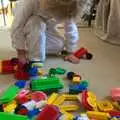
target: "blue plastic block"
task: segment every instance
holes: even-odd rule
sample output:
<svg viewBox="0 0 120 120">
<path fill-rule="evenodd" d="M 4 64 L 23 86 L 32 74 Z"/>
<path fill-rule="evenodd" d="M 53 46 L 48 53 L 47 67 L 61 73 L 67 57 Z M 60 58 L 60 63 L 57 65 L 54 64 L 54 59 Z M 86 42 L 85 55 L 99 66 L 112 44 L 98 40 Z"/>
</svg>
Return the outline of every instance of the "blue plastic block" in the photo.
<svg viewBox="0 0 120 120">
<path fill-rule="evenodd" d="M 79 84 L 74 84 L 69 86 L 69 93 L 78 93 L 84 91 L 82 90 L 87 90 L 88 86 L 88 82 L 86 81 L 81 81 L 81 83 Z"/>
<path fill-rule="evenodd" d="M 34 77 L 38 75 L 38 68 L 36 67 L 32 67 L 28 72 L 28 74 L 31 76 L 29 77 Z"/>
<path fill-rule="evenodd" d="M 15 85 L 16 86 L 20 88 L 24 88 L 26 84 L 26 81 L 24 80 L 20 80 L 16 82 Z"/>
<path fill-rule="evenodd" d="M 39 109 L 34 109 L 30 111 L 28 111 L 28 117 L 31 118 L 35 116 L 40 112 Z"/>
</svg>

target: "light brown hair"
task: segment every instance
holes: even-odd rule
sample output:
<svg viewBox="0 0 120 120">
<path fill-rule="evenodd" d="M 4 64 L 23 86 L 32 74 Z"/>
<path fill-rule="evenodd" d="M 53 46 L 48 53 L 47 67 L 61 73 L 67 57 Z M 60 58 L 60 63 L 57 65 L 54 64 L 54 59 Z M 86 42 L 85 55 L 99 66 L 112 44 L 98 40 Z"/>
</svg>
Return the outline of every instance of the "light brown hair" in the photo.
<svg viewBox="0 0 120 120">
<path fill-rule="evenodd" d="M 51 13 L 56 17 L 63 20 L 66 19 L 68 19 L 75 18 L 78 14 L 80 10 L 80 5 L 81 7 L 80 2 L 81 1 L 83 0 L 47 0 L 46 4 L 47 6 L 47 10 Z"/>
</svg>

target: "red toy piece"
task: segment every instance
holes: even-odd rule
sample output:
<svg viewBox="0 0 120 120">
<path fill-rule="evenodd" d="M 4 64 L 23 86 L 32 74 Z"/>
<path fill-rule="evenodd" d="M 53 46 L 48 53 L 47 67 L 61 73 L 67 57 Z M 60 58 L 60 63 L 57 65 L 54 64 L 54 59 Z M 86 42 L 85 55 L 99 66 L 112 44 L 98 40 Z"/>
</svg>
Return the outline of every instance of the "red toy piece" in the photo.
<svg viewBox="0 0 120 120">
<path fill-rule="evenodd" d="M 24 69 L 24 65 L 21 63 L 18 64 L 18 69 L 15 74 L 15 78 L 18 80 L 28 80 L 29 79 L 29 75 Z"/>
<path fill-rule="evenodd" d="M 24 89 L 20 91 L 16 97 L 16 99 L 19 104 L 23 104 L 29 101 L 29 99 L 27 95 L 29 94 L 29 90 L 24 90 Z"/>
<path fill-rule="evenodd" d="M 17 64 L 13 64 L 12 65 L 11 60 L 2 60 L 4 61 L 0 61 L 0 73 L 5 74 L 11 74 L 15 72 L 17 67 L 16 68 Z"/>
<path fill-rule="evenodd" d="M 111 95 L 113 100 L 118 101 L 120 101 L 120 88 L 113 88 L 111 91 Z"/>
<path fill-rule="evenodd" d="M 110 111 L 109 113 L 111 117 L 120 116 L 120 112 L 118 111 Z"/>
<path fill-rule="evenodd" d="M 18 80 L 28 80 L 29 78 L 29 77 L 28 73 L 23 71 L 24 70 L 18 70 L 15 74 L 15 78 Z"/>
<path fill-rule="evenodd" d="M 37 102 L 41 101 L 42 100 L 46 100 L 47 99 L 47 95 L 43 92 L 38 92 L 40 91 L 37 92 L 33 92 L 31 96 L 31 99 Z"/>
<path fill-rule="evenodd" d="M 80 102 L 83 106 L 84 108 L 90 111 L 96 110 L 97 109 L 96 98 L 94 94 L 90 92 L 89 92 L 86 90 L 83 91 L 83 92 L 78 95 L 78 98 Z"/>
<path fill-rule="evenodd" d="M 81 48 L 79 49 L 75 52 L 73 54 L 74 56 L 80 59 L 80 58 L 91 59 L 93 58 L 91 57 L 93 57 L 91 53 L 88 53 L 88 50 L 84 48 Z"/>
<path fill-rule="evenodd" d="M 87 94 L 87 91 L 86 90 L 82 92 L 82 105 L 88 110 L 92 111 L 94 109 L 88 104 L 87 100 L 88 96 Z"/>
<path fill-rule="evenodd" d="M 57 119 L 59 116 L 59 110 L 56 106 L 52 105 L 46 105 L 42 111 L 41 111 L 36 119 L 37 120 L 57 120 Z"/>
</svg>

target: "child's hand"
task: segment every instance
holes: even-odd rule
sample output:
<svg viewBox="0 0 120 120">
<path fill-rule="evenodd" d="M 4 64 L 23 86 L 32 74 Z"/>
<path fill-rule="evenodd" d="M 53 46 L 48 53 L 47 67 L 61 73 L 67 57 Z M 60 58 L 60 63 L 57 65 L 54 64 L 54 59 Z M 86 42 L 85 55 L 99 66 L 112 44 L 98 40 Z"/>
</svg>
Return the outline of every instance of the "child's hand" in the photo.
<svg viewBox="0 0 120 120">
<path fill-rule="evenodd" d="M 68 61 L 72 63 L 77 64 L 80 62 L 80 59 L 76 57 L 72 54 L 65 56 L 64 59 L 66 61 Z"/>
</svg>

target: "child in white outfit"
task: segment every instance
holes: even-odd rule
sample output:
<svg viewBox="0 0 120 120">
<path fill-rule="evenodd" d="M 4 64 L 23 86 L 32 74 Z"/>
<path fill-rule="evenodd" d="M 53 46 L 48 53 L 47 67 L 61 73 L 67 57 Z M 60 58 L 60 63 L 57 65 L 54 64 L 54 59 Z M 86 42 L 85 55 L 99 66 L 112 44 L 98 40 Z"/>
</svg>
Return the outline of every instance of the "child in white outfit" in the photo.
<svg viewBox="0 0 120 120">
<path fill-rule="evenodd" d="M 19 4 L 16 7 L 14 17 L 11 34 L 13 47 L 16 49 L 18 57 L 20 61 L 25 62 L 28 60 L 44 62 L 46 58 L 46 54 L 56 54 L 60 52 L 65 48 L 69 53 L 71 53 L 75 50 L 77 42 L 79 39 L 78 30 L 76 25 L 74 21 L 74 19 L 78 13 L 81 7 L 84 0 L 20 0 Z M 64 26 L 65 34 L 64 33 L 65 38 L 62 37 L 57 30 L 56 25 L 63 22 L 64 22 Z M 74 63 L 78 63 L 79 61 L 80 60 L 71 54 L 67 56 L 66 55 L 65 59 Z"/>
</svg>

